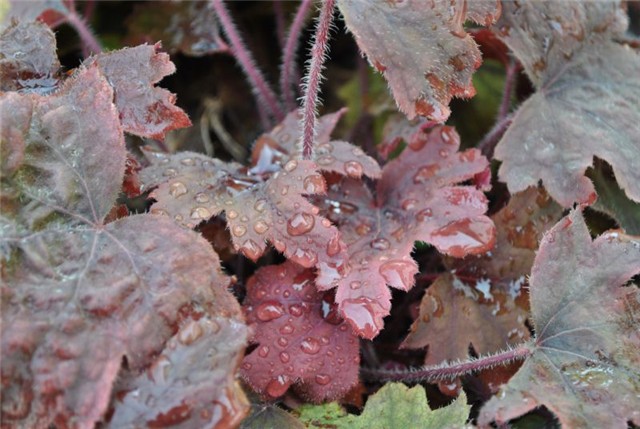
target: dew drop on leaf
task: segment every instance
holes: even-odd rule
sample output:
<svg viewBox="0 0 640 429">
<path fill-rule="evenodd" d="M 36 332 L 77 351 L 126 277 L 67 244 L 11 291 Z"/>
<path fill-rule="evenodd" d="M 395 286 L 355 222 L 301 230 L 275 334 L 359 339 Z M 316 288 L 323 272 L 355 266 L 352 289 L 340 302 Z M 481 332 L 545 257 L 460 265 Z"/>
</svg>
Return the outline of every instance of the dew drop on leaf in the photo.
<svg viewBox="0 0 640 429">
<path fill-rule="evenodd" d="M 315 219 L 313 215 L 303 212 L 301 212 L 296 214 L 288 220 L 287 225 L 287 231 L 290 235 L 295 236 L 303 235 L 313 229 L 315 223 Z"/>
<path fill-rule="evenodd" d="M 242 237 L 247 231 L 246 227 L 242 225 L 234 225 L 232 228 L 232 234 L 237 237 Z"/>
<path fill-rule="evenodd" d="M 290 386 L 290 382 L 288 377 L 282 375 L 275 379 L 274 379 L 267 384 L 266 390 L 267 394 L 272 397 L 276 398 L 284 394 Z"/>
<path fill-rule="evenodd" d="M 315 376 L 315 380 L 318 384 L 322 385 L 326 385 L 330 383 L 331 382 L 331 378 L 329 375 L 325 374 L 318 374 Z"/>
<path fill-rule="evenodd" d="M 339 236 L 335 236 L 331 238 L 327 244 L 327 255 L 331 257 L 332 257 L 336 255 L 340 252 L 340 241 L 338 237 Z"/>
<path fill-rule="evenodd" d="M 322 156 L 316 160 L 319 165 L 325 166 L 329 165 L 335 162 L 335 158 L 334 157 L 330 155 L 325 155 L 327 156 Z"/>
<path fill-rule="evenodd" d="M 290 357 L 289 353 L 285 352 L 281 352 L 279 355 L 279 358 L 281 362 L 286 364 L 287 363 L 290 361 Z"/>
<path fill-rule="evenodd" d="M 256 233 L 260 234 L 264 234 L 269 228 L 268 224 L 266 222 L 262 221 L 258 221 L 254 224 L 253 228 Z"/>
<path fill-rule="evenodd" d="M 361 288 L 362 284 L 360 281 L 351 281 L 349 285 L 351 290 L 356 290 Z"/>
<path fill-rule="evenodd" d="M 249 239 L 245 241 L 241 247 L 242 251 L 249 259 L 256 260 L 260 257 L 262 253 L 259 247 L 254 241 Z"/>
<path fill-rule="evenodd" d="M 265 210 L 267 202 L 265 199 L 258 199 L 255 203 L 254 205 L 254 209 L 259 212 L 261 213 Z"/>
<path fill-rule="evenodd" d="M 285 172 L 290 172 L 294 171 L 297 167 L 298 166 L 298 162 L 295 160 L 290 160 L 285 164 L 283 168 Z"/>
<path fill-rule="evenodd" d="M 360 178 L 363 174 L 364 169 L 361 163 L 356 161 L 349 161 L 344 163 L 344 170 L 348 176 L 350 176 L 356 178 Z"/>
<path fill-rule="evenodd" d="M 179 332 L 178 341 L 184 345 L 189 345 L 193 343 L 197 340 L 202 336 L 203 332 L 202 326 L 198 323 L 194 322 L 190 322 L 187 326 L 183 327 Z"/>
<path fill-rule="evenodd" d="M 293 261 L 305 267 L 310 267 L 314 265 L 317 261 L 317 255 L 311 251 L 298 248 L 290 257 Z"/>
<path fill-rule="evenodd" d="M 270 349 L 268 346 L 264 345 L 261 345 L 258 350 L 258 354 L 259 356 L 264 358 L 267 357 L 270 351 Z"/>
<path fill-rule="evenodd" d="M 280 333 L 285 335 L 292 334 L 295 330 L 295 328 L 290 324 L 284 324 L 279 330 Z"/>
<path fill-rule="evenodd" d="M 377 250 L 385 250 L 389 249 L 390 245 L 390 243 L 387 239 L 383 238 L 378 238 L 370 242 L 370 247 Z"/>
<path fill-rule="evenodd" d="M 187 193 L 188 191 L 184 183 L 177 181 L 172 183 L 171 183 L 169 187 L 169 194 L 175 198 L 177 198 Z"/>
<path fill-rule="evenodd" d="M 420 167 L 416 173 L 413 178 L 413 182 L 416 184 L 422 184 L 426 182 L 437 174 L 440 169 L 437 164 L 433 164 L 426 166 Z"/>
<path fill-rule="evenodd" d="M 228 219 L 236 219 L 238 216 L 238 212 L 234 210 L 229 210 L 226 214 Z"/>
<path fill-rule="evenodd" d="M 289 306 L 289 313 L 294 316 L 297 317 L 298 317 L 302 316 L 303 312 L 304 312 L 302 307 L 300 305 L 296 304 L 293 304 Z"/>
<path fill-rule="evenodd" d="M 427 218 L 431 218 L 433 216 L 433 212 L 431 208 L 427 208 L 422 210 L 416 214 L 416 219 L 418 222 L 422 222 L 426 220 Z"/>
<path fill-rule="evenodd" d="M 415 208 L 418 201 L 415 199 L 407 199 L 402 202 L 402 209 L 407 210 L 411 210 Z"/>
<path fill-rule="evenodd" d="M 270 321 L 276 319 L 280 317 L 285 313 L 284 309 L 280 303 L 276 301 L 265 301 L 258 306 L 256 310 L 256 315 L 259 320 L 265 322 Z"/>
<path fill-rule="evenodd" d="M 317 339 L 311 337 L 307 337 L 301 342 L 300 346 L 303 352 L 310 355 L 314 355 L 318 353 L 322 347 Z"/>
<path fill-rule="evenodd" d="M 303 188 L 305 193 L 310 194 L 314 194 L 322 192 L 325 188 L 325 182 L 322 176 L 316 174 L 308 176 L 304 179 L 303 184 Z"/>
<path fill-rule="evenodd" d="M 380 275 L 384 278 L 387 283 L 395 287 L 402 288 L 405 290 L 409 290 L 414 284 L 414 275 L 416 271 L 416 267 L 411 263 L 407 261 L 394 260 L 383 263 L 380 267 L 379 270 Z"/>
<path fill-rule="evenodd" d="M 209 197 L 206 193 L 200 192 L 195 195 L 195 201 L 199 203 L 205 203 L 209 202 L 210 198 Z"/>
<path fill-rule="evenodd" d="M 197 207 L 191 211 L 191 215 L 190 215 L 192 219 L 206 219 L 212 216 L 211 215 L 211 214 L 208 209 L 207 209 L 203 207 Z"/>
</svg>

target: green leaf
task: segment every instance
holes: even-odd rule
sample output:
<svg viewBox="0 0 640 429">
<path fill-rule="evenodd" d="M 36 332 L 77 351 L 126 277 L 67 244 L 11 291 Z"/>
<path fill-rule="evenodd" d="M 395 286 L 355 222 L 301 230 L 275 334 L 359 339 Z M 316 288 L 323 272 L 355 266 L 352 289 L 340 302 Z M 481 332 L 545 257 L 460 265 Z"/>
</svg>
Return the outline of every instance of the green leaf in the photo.
<svg viewBox="0 0 640 429">
<path fill-rule="evenodd" d="M 435 410 L 431 410 L 428 404 L 424 388 L 419 385 L 410 388 L 401 383 L 388 383 L 375 394 L 369 398 L 361 415 L 346 415 L 343 409 L 335 403 L 312 407 L 308 406 L 301 407 L 300 420 L 310 428 L 363 429 L 416 428 L 442 429 L 447 428 L 460 428 L 464 426 L 468 418 L 470 407 L 467 403 L 464 391 L 451 405 Z"/>
</svg>

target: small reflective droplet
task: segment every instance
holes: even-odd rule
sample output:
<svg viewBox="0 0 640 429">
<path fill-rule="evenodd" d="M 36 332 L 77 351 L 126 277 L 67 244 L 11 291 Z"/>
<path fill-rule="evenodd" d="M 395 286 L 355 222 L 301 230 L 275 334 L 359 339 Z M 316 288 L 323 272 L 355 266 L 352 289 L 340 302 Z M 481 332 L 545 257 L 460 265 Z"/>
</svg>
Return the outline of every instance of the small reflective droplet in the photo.
<svg viewBox="0 0 640 429">
<path fill-rule="evenodd" d="M 234 225 L 231 230 L 232 230 L 232 234 L 237 237 L 242 237 L 247 231 L 246 227 L 242 225 Z"/>
<path fill-rule="evenodd" d="M 209 197 L 206 193 L 200 192 L 195 195 L 195 201 L 199 203 L 205 203 L 209 202 L 210 198 Z"/>
<path fill-rule="evenodd" d="M 263 345 L 258 348 L 258 354 L 259 356 L 264 358 L 268 356 L 270 349 L 268 346 L 264 345 Z"/>
<path fill-rule="evenodd" d="M 278 318 L 282 316 L 285 312 L 283 306 L 279 302 L 275 301 L 265 301 L 258 306 L 256 310 L 256 315 L 258 319 L 264 322 L 270 321 Z"/>
<path fill-rule="evenodd" d="M 173 168 L 169 168 L 163 172 L 163 175 L 167 177 L 172 177 L 177 175 L 177 170 Z"/>
<path fill-rule="evenodd" d="M 283 395 L 287 390 L 290 384 L 289 377 L 281 375 L 276 378 L 270 381 L 267 385 L 266 390 L 267 394 L 273 398 L 279 397 Z"/>
<path fill-rule="evenodd" d="M 193 219 L 207 219 L 212 216 L 211 215 L 211 214 L 208 209 L 207 209 L 203 207 L 197 207 L 191 211 L 191 213 L 190 217 Z"/>
<path fill-rule="evenodd" d="M 373 249 L 380 250 L 385 250 L 389 249 L 390 245 L 390 243 L 387 239 L 383 238 L 378 238 L 372 241 L 371 241 L 370 245 Z"/>
<path fill-rule="evenodd" d="M 354 177 L 355 178 L 359 178 L 362 176 L 363 172 L 363 168 L 362 164 L 356 161 L 349 161 L 344 164 L 344 170 L 348 176 Z"/>
<path fill-rule="evenodd" d="M 261 256 L 262 252 L 258 245 L 254 241 L 249 239 L 244 242 L 241 247 L 243 254 L 253 261 L 255 261 Z"/>
<path fill-rule="evenodd" d="M 259 234 L 262 234 L 266 232 L 269 228 L 269 227 L 266 222 L 262 221 L 257 221 L 253 226 L 254 231 Z"/>
<path fill-rule="evenodd" d="M 263 212 L 265 210 L 267 202 L 265 199 L 259 199 L 255 202 L 254 207 L 254 209 L 259 212 Z"/>
<path fill-rule="evenodd" d="M 304 312 L 302 307 L 300 305 L 296 304 L 293 304 L 289 306 L 289 313 L 294 316 L 296 317 L 300 317 Z"/>
<path fill-rule="evenodd" d="M 290 160 L 285 164 L 283 168 L 286 172 L 290 172 L 294 171 L 297 167 L 298 166 L 298 162 L 295 160 Z"/>
<path fill-rule="evenodd" d="M 323 192 L 325 188 L 325 182 L 323 176 L 316 174 L 308 176 L 304 179 L 303 184 L 303 189 L 306 194 L 314 194 Z"/>
<path fill-rule="evenodd" d="M 288 324 L 284 324 L 279 330 L 280 333 L 285 335 L 292 334 L 295 330 L 295 329 L 292 325 Z"/>
<path fill-rule="evenodd" d="M 317 159 L 317 164 L 319 165 L 326 166 L 331 164 L 335 162 L 335 158 L 333 156 L 329 155 L 324 155 L 326 156 L 322 156 Z"/>
<path fill-rule="evenodd" d="M 317 374 L 315 377 L 315 381 L 319 384 L 324 386 L 325 385 L 329 384 L 331 382 L 331 378 L 329 375 L 325 374 Z"/>
<path fill-rule="evenodd" d="M 238 212 L 237 212 L 234 210 L 228 210 L 226 214 L 228 219 L 234 219 L 238 217 Z"/>
<path fill-rule="evenodd" d="M 413 210 L 416 206 L 418 202 L 416 199 L 407 199 L 402 202 L 402 205 L 401 205 L 404 210 Z"/>
<path fill-rule="evenodd" d="M 288 220 L 287 225 L 287 231 L 290 235 L 295 236 L 303 235 L 313 229 L 315 223 L 315 219 L 313 215 L 303 212 L 301 212 L 296 214 Z"/>
<path fill-rule="evenodd" d="M 169 187 L 169 192 L 172 197 L 177 198 L 187 193 L 188 191 L 186 187 L 182 182 L 177 181 L 172 183 L 171 183 Z"/>
<path fill-rule="evenodd" d="M 279 358 L 282 363 L 287 363 L 290 361 L 290 357 L 289 353 L 285 352 L 281 352 L 279 355 Z"/>
<path fill-rule="evenodd" d="M 288 340 L 286 338 L 282 337 L 281 337 L 277 340 L 277 344 L 281 346 L 282 347 L 286 347 L 288 344 Z"/>
<path fill-rule="evenodd" d="M 181 163 L 182 164 L 186 166 L 191 166 L 195 165 L 195 161 L 191 158 L 185 158 L 180 161 Z"/>
<path fill-rule="evenodd" d="M 416 214 L 416 219 L 417 221 L 422 222 L 429 218 L 433 217 L 433 211 L 429 208 L 425 208 L 427 209 L 422 210 Z"/>
<path fill-rule="evenodd" d="M 307 337 L 302 341 L 300 346 L 303 352 L 311 355 L 316 354 L 320 351 L 321 347 L 320 342 L 316 339 L 311 337 Z"/>
<path fill-rule="evenodd" d="M 360 288 L 361 288 L 362 284 L 360 281 L 351 281 L 349 285 L 351 290 L 356 290 Z"/>
<path fill-rule="evenodd" d="M 202 336 L 203 332 L 202 326 L 196 322 L 192 322 L 180 329 L 178 336 L 178 341 L 184 345 L 189 345 L 193 343 L 197 340 Z"/>
</svg>

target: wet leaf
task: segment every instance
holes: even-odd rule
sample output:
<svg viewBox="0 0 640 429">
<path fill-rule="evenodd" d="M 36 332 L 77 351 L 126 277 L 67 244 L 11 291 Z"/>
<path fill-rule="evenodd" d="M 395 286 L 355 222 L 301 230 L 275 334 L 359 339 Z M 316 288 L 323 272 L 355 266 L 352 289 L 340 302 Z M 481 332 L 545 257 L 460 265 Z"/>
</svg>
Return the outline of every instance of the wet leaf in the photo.
<svg viewBox="0 0 640 429">
<path fill-rule="evenodd" d="M 0 109 L 4 123 L 2 152 L 9 147 L 10 161 L 3 164 L 0 190 L 3 206 L 0 223 L 3 232 L 0 242 L 2 336 L 2 423 L 8 427 L 66 427 L 91 428 L 102 419 L 111 399 L 112 390 L 124 359 L 132 377 L 149 366 L 177 329 L 184 309 L 197 308 L 203 316 L 236 321 L 239 330 L 244 329 L 239 306 L 227 289 L 229 278 L 222 273 L 218 258 L 209 245 L 195 233 L 181 229 L 174 222 L 149 215 L 132 216 L 108 223 L 104 221 L 114 204 L 123 182 L 126 158 L 123 133 L 113 96 L 113 89 L 95 65 L 78 69 L 53 96 L 12 92 L 0 94 Z M 238 330 L 239 343 L 234 353 L 240 353 L 243 345 L 242 336 Z"/>
<path fill-rule="evenodd" d="M 633 78 L 640 69 L 640 51 L 614 40 L 622 37 L 627 27 L 626 14 L 619 2 L 534 2 L 528 3 L 506 2 L 504 13 L 497 25 L 504 40 L 521 62 L 537 90 L 518 110 L 510 127 L 498 145 L 494 155 L 503 162 L 499 171 L 499 178 L 507 183 L 511 192 L 520 191 L 542 180 L 550 195 L 565 207 L 569 207 L 575 202 L 592 203 L 596 196 L 593 184 L 584 175 L 586 168 L 592 165 L 594 155 L 611 163 L 621 187 L 632 200 L 640 201 L 640 172 L 632 161 L 640 158 L 640 147 L 636 139 L 640 132 L 640 87 Z"/>
<path fill-rule="evenodd" d="M 284 410 L 276 405 L 265 405 L 267 404 L 255 406 L 256 410 L 242 422 L 240 429 L 304 429 L 305 427 L 301 422 L 288 412 Z"/>
<path fill-rule="evenodd" d="M 56 74 L 60 66 L 56 53 L 56 43 L 54 34 L 44 24 L 37 22 L 29 22 L 21 23 L 15 22 L 2 31 L 0 38 L 0 91 L 15 91 L 44 93 L 51 92 L 56 88 L 58 81 Z"/>
<path fill-rule="evenodd" d="M 339 319 L 331 309 L 331 305 L 315 287 L 313 273 L 290 262 L 277 266 L 269 266 L 259 269 L 247 284 L 247 297 L 243 305 L 248 323 L 254 327 L 255 333 L 252 342 L 257 343 L 257 348 L 244 358 L 242 369 L 243 376 L 254 390 L 271 399 L 281 396 L 292 386 L 305 397 L 314 402 L 319 402 L 338 399 L 349 391 L 358 381 L 359 353 L 359 342 L 347 323 Z"/>
<path fill-rule="evenodd" d="M 532 322 L 537 336 L 531 345 L 532 353 L 512 379 L 482 409 L 479 418 L 480 425 L 487 425 L 492 421 L 505 422 L 540 406 L 545 406 L 556 415 L 564 427 L 592 427 L 627 428 L 627 422 L 640 423 L 640 358 L 637 352 L 640 346 L 640 293 L 635 286 L 623 286 L 626 281 L 640 271 L 640 242 L 635 238 L 615 232 L 606 233 L 595 239 L 591 239 L 580 210 L 575 210 L 545 234 L 533 267 L 530 284 Z"/>
<path fill-rule="evenodd" d="M 464 427 L 469 415 L 470 407 L 466 402 L 466 396 L 463 392 L 451 405 L 433 410 L 429 408 L 424 388 L 419 385 L 410 388 L 400 383 L 388 383 L 369 398 L 361 415 L 345 414 L 336 403 L 312 407 L 305 407 L 302 411 L 300 419 L 306 423 L 310 428 L 323 428 L 332 427 L 338 429 L 384 429 L 400 427 L 413 428 L 446 429 Z"/>
<path fill-rule="evenodd" d="M 502 350 L 509 344 L 517 344 L 529 338 L 529 329 L 525 324 L 529 308 L 527 282 L 541 235 L 559 220 L 562 214 L 562 208 L 551 200 L 543 189 L 532 188 L 511 197 L 508 205 L 492 217 L 496 226 L 497 236 L 495 247 L 487 254 L 459 259 L 449 259 L 444 262 L 450 272 L 439 277 L 427 290 L 422 300 L 419 314 L 402 346 L 409 348 L 429 347 L 425 364 L 432 365 L 447 361 L 463 360 L 469 357 L 469 346 L 472 346 L 477 355 L 484 355 Z"/>
<path fill-rule="evenodd" d="M 144 137 L 163 139 L 167 132 L 174 129 L 190 126 L 191 122 L 185 113 L 175 105 L 176 96 L 163 88 L 155 86 L 162 78 L 175 72 L 175 66 L 170 60 L 168 54 L 158 52 L 161 44 L 155 44 L 123 49 L 89 58 L 85 64 L 97 64 L 100 69 L 114 89 L 115 101 L 124 130 L 129 133 Z"/>
<path fill-rule="evenodd" d="M 377 195 L 375 199 L 365 185 L 354 180 L 346 179 L 334 186 L 320 203 L 329 218 L 338 225 L 348 249 L 351 271 L 339 281 L 336 297 L 341 313 L 362 337 L 374 338 L 383 327 L 382 318 L 389 314 L 391 293 L 387 285 L 406 291 L 413 287 L 417 265 L 410 255 L 416 240 L 423 240 L 436 246 L 441 252 L 457 257 L 486 252 L 494 245 L 495 231 L 492 221 L 484 215 L 486 208 L 486 199 L 481 191 L 472 186 L 455 185 L 487 169 L 488 162 L 475 148 L 459 153 L 459 137 L 451 127 L 436 127 L 429 131 L 425 128 L 419 129 L 409 138 L 408 148 L 397 158 L 387 164 L 377 185 Z"/>
<path fill-rule="evenodd" d="M 115 411 L 108 425 L 113 428 L 136 427 L 153 427 L 212 428 L 237 426 L 246 414 L 249 407 L 247 399 L 235 380 L 235 371 L 240 361 L 247 338 L 247 329 L 243 322 L 223 317 L 203 317 L 197 320 L 189 319 L 183 323 L 181 328 L 167 343 L 164 349 L 147 370 L 127 384 L 126 391 L 117 393 L 116 397 L 124 396 L 115 400 Z"/>
<path fill-rule="evenodd" d="M 437 122 L 444 122 L 450 114 L 449 103 L 452 97 L 470 98 L 476 93 L 471 83 L 471 76 L 481 63 L 480 52 L 470 35 L 466 33 L 463 25 L 467 17 L 483 25 L 489 25 L 500 14 L 500 1 L 461 1 L 453 2 L 441 1 L 429 2 L 418 0 L 395 2 L 360 0 L 341 0 L 338 4 L 348 29 L 354 36 L 360 48 L 367 56 L 372 66 L 385 76 L 400 109 L 411 119 L 418 115 L 425 116 Z"/>
</svg>

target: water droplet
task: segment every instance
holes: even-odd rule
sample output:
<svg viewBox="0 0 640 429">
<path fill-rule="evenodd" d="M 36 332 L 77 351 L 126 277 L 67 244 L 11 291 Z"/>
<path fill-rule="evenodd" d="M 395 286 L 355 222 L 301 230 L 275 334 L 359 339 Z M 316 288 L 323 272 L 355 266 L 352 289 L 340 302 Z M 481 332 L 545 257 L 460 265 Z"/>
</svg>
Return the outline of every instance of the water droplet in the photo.
<svg viewBox="0 0 640 429">
<path fill-rule="evenodd" d="M 443 158 L 447 158 L 449 155 L 449 151 L 445 149 L 440 149 L 439 151 L 439 155 Z"/>
<path fill-rule="evenodd" d="M 238 212 L 237 212 L 234 210 L 230 210 L 228 211 L 227 211 L 226 215 L 228 219 L 234 219 L 238 217 Z"/>
<path fill-rule="evenodd" d="M 258 348 L 258 354 L 259 356 L 264 358 L 267 357 L 270 351 L 270 349 L 268 346 L 264 345 L 263 345 Z"/>
<path fill-rule="evenodd" d="M 311 337 L 307 337 L 302 341 L 300 346 L 303 352 L 307 354 L 313 355 L 318 353 L 322 347 L 317 339 Z"/>
<path fill-rule="evenodd" d="M 420 167 L 417 172 L 413 177 L 413 182 L 416 184 L 421 184 L 425 183 L 430 179 L 434 177 L 438 172 L 440 168 L 437 164 L 433 164 L 426 166 Z"/>
<path fill-rule="evenodd" d="M 344 170 L 348 176 L 354 177 L 355 178 L 359 178 L 362 176 L 363 172 L 363 168 L 362 164 L 356 161 L 349 161 L 344 164 Z"/>
<path fill-rule="evenodd" d="M 274 239 L 272 243 L 277 251 L 284 253 L 286 249 L 286 245 L 283 241 L 276 239 Z"/>
<path fill-rule="evenodd" d="M 391 286 L 405 290 L 409 290 L 414 284 L 414 276 L 417 271 L 416 266 L 409 261 L 393 260 L 384 263 L 380 266 L 379 271 L 380 274 L 385 280 Z"/>
<path fill-rule="evenodd" d="M 184 218 L 183 217 L 181 214 L 178 214 L 174 216 L 174 219 L 179 222 L 183 221 Z"/>
<path fill-rule="evenodd" d="M 211 214 L 208 209 L 207 209 L 203 207 L 197 207 L 191 211 L 191 213 L 190 217 L 193 219 L 207 219 L 212 216 L 211 215 Z"/>
<path fill-rule="evenodd" d="M 324 345 L 328 345 L 330 342 L 329 338 L 327 336 L 324 336 L 320 337 L 320 342 Z"/>
<path fill-rule="evenodd" d="M 370 247 L 377 250 L 386 250 L 390 247 L 390 243 L 387 239 L 383 238 L 378 238 L 370 242 Z"/>
<path fill-rule="evenodd" d="M 334 149 L 333 145 L 332 145 L 328 143 L 324 143 L 319 145 L 316 147 L 316 154 L 319 155 L 325 155 L 332 152 Z"/>
<path fill-rule="evenodd" d="M 314 216 L 305 212 L 301 212 L 296 214 L 288 220 L 287 225 L 287 231 L 290 235 L 295 236 L 299 236 L 304 234 L 308 232 L 313 229 L 315 222 Z"/>
<path fill-rule="evenodd" d="M 237 237 L 242 237 L 247 231 L 246 227 L 242 225 L 234 225 L 231 230 L 232 230 L 232 234 Z"/>
<path fill-rule="evenodd" d="M 330 257 L 336 256 L 340 251 L 341 249 L 340 243 L 339 236 L 335 235 L 337 236 L 332 237 L 327 244 L 327 255 Z"/>
<path fill-rule="evenodd" d="M 186 166 L 191 166 L 195 165 L 195 161 L 193 159 L 189 158 L 185 158 L 180 161 L 181 163 L 182 164 Z"/>
<path fill-rule="evenodd" d="M 371 230 L 371 228 L 368 224 L 364 223 L 360 223 L 362 224 L 357 225 L 355 229 L 356 233 L 360 236 L 364 236 L 368 234 Z"/>
<path fill-rule="evenodd" d="M 297 168 L 298 164 L 299 163 L 295 160 L 290 160 L 283 166 L 284 171 L 288 172 L 292 172 L 293 171 Z"/>
<path fill-rule="evenodd" d="M 384 312 L 379 303 L 367 297 L 360 297 L 353 299 L 347 299 L 342 302 L 342 308 L 343 312 L 348 319 L 354 326 L 359 334 L 366 339 L 371 339 L 376 336 L 383 326 L 382 316 Z"/>
<path fill-rule="evenodd" d="M 429 208 L 427 208 L 422 210 L 416 214 L 416 220 L 420 222 L 424 222 L 427 218 L 431 218 L 433 215 L 433 211 Z"/>
<path fill-rule="evenodd" d="M 293 304 L 289 306 L 289 313 L 294 316 L 296 317 L 300 317 L 304 312 L 302 307 L 300 305 L 296 304 Z"/>
<path fill-rule="evenodd" d="M 290 357 L 289 353 L 285 352 L 281 352 L 279 355 L 279 358 L 281 362 L 286 364 L 287 363 L 290 361 Z"/>
<path fill-rule="evenodd" d="M 206 193 L 200 192 L 195 195 L 195 201 L 199 203 L 205 203 L 209 202 L 210 198 L 209 197 Z"/>
<path fill-rule="evenodd" d="M 168 168 L 168 169 L 164 171 L 163 175 L 168 177 L 172 177 L 177 175 L 177 170 L 173 168 Z"/>
<path fill-rule="evenodd" d="M 407 210 L 413 210 L 416 206 L 418 202 L 416 199 L 407 199 L 402 202 L 402 209 Z"/>
<path fill-rule="evenodd" d="M 331 164 L 335 162 L 335 158 L 333 156 L 329 155 L 324 155 L 326 156 L 322 156 L 317 159 L 317 164 L 324 166 L 330 165 Z"/>
<path fill-rule="evenodd" d="M 281 396 L 286 392 L 291 383 L 288 377 L 283 375 L 279 375 L 276 379 L 271 380 L 266 387 L 266 391 L 268 395 L 274 398 Z"/>
<path fill-rule="evenodd" d="M 285 185 L 281 188 L 280 192 L 282 196 L 284 196 L 288 194 L 289 186 Z"/>
<path fill-rule="evenodd" d="M 322 193 L 325 189 L 326 184 L 323 177 L 317 174 L 312 175 L 308 176 L 304 179 L 303 184 L 303 189 L 306 194 L 311 194 Z"/>
<path fill-rule="evenodd" d="M 452 129 L 448 127 L 443 127 L 441 131 L 441 138 L 444 143 L 449 144 L 454 144 L 456 139 L 452 138 L 451 133 Z"/>
<path fill-rule="evenodd" d="M 169 187 L 169 192 L 172 197 L 177 198 L 187 193 L 188 191 L 186 187 L 182 182 L 177 181 L 172 183 L 171 183 Z"/>
<path fill-rule="evenodd" d="M 191 322 L 180 330 L 178 336 L 178 341 L 184 345 L 189 345 L 193 343 L 202 336 L 203 332 L 201 325 L 195 322 Z"/>
<path fill-rule="evenodd" d="M 251 260 L 255 261 L 261 256 L 262 252 L 258 245 L 254 241 L 249 239 L 244 242 L 241 247 L 242 253 Z"/>
<path fill-rule="evenodd" d="M 288 324 L 284 324 L 279 330 L 280 333 L 285 335 L 292 334 L 295 330 L 295 329 L 292 325 Z"/>
<path fill-rule="evenodd" d="M 310 267 L 314 265 L 317 261 L 317 255 L 311 251 L 299 248 L 291 255 L 290 259 L 304 267 Z"/>
<path fill-rule="evenodd" d="M 352 150 L 352 154 L 356 156 L 360 156 L 364 155 L 364 151 L 360 148 L 358 147 L 354 147 Z"/>
<path fill-rule="evenodd" d="M 317 374 L 315 377 L 315 381 L 319 384 L 324 386 L 325 385 L 329 384 L 331 382 L 331 378 L 329 375 L 325 374 Z"/>
<path fill-rule="evenodd" d="M 154 215 L 168 216 L 168 212 L 162 209 L 161 209 L 154 208 L 150 210 L 150 213 Z"/>
<path fill-rule="evenodd" d="M 351 290 L 356 290 L 362 287 L 360 286 L 362 285 L 360 281 L 351 281 L 349 285 Z"/>
<path fill-rule="evenodd" d="M 449 255 L 458 258 L 462 257 L 473 251 L 486 251 L 495 239 L 495 233 L 493 227 L 490 223 L 480 222 L 474 222 L 470 219 L 462 219 L 451 223 L 437 230 L 432 233 L 432 243 Z"/>
<path fill-rule="evenodd" d="M 254 231 L 259 234 L 262 234 L 266 232 L 269 228 L 269 226 L 263 221 L 257 221 L 253 226 Z"/>
<path fill-rule="evenodd" d="M 282 337 L 281 337 L 277 340 L 277 344 L 281 346 L 282 347 L 286 347 L 288 344 L 288 340 L 286 338 Z"/>
<path fill-rule="evenodd" d="M 273 301 L 265 301 L 258 306 L 256 310 L 256 315 L 258 319 L 264 322 L 270 321 L 278 318 L 282 316 L 285 312 L 283 306 L 279 302 Z"/>
<path fill-rule="evenodd" d="M 267 203 L 266 199 L 259 199 L 255 202 L 254 207 L 254 209 L 259 212 L 264 212 Z"/>
<path fill-rule="evenodd" d="M 242 364 L 242 367 L 243 369 L 248 371 L 249 370 L 252 368 L 252 364 L 248 362 L 246 362 Z"/>
<path fill-rule="evenodd" d="M 326 227 L 327 228 L 331 227 L 332 225 L 330 220 L 326 218 L 322 218 L 321 222 L 322 226 Z"/>
</svg>

